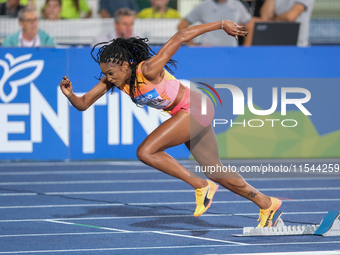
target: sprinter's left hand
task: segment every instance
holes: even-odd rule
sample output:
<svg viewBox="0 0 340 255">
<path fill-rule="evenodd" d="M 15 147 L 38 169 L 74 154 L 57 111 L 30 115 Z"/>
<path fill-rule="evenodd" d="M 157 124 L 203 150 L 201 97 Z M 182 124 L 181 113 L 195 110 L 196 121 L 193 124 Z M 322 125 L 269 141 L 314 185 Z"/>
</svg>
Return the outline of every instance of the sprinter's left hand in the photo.
<svg viewBox="0 0 340 255">
<path fill-rule="evenodd" d="M 247 36 L 248 34 L 247 30 L 246 30 L 245 26 L 241 26 L 231 21 L 227 20 L 223 20 L 222 23 L 223 30 L 229 35 L 235 37 L 237 40 L 238 38 L 238 36 Z"/>
</svg>

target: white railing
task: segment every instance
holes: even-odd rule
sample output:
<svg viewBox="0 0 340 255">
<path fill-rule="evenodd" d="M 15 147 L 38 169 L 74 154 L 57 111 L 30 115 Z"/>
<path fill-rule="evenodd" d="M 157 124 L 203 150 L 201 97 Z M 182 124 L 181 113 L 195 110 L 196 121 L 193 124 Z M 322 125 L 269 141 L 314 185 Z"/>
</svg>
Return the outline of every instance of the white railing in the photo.
<svg viewBox="0 0 340 255">
<path fill-rule="evenodd" d="M 51 21 L 43 20 L 39 20 L 39 28 L 43 30 L 53 37 L 58 44 L 75 45 L 89 45 L 96 36 L 107 33 L 114 28 L 114 19 L 109 19 L 92 18 L 90 19 L 66 20 Z M 176 19 L 136 19 L 134 29 L 135 34 L 141 37 L 148 37 L 150 44 L 164 44 L 173 34 L 177 32 L 177 26 L 180 20 Z M 0 42 L 3 41 L 5 37 L 14 33 L 20 29 L 17 19 L 4 18 L 0 18 Z"/>
</svg>

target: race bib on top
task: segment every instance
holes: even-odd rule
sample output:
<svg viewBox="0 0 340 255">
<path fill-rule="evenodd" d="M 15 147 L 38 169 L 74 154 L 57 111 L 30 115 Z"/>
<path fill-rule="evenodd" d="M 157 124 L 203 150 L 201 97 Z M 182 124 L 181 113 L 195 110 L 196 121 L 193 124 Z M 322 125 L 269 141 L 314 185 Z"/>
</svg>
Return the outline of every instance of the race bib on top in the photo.
<svg viewBox="0 0 340 255">
<path fill-rule="evenodd" d="M 135 102 L 140 105 L 145 105 L 149 106 L 153 108 L 159 109 L 163 109 L 167 107 L 171 104 L 172 101 L 165 99 L 162 98 L 158 93 L 156 89 L 154 89 L 142 95 L 141 95 L 134 98 Z"/>
</svg>

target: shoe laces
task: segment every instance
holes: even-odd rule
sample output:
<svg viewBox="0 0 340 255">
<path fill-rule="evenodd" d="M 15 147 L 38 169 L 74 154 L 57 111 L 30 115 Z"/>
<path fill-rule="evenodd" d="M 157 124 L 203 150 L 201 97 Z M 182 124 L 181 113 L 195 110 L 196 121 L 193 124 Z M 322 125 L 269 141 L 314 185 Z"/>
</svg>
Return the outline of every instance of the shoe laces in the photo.
<svg viewBox="0 0 340 255">
<path fill-rule="evenodd" d="M 201 189 L 196 189 L 195 193 L 196 197 L 196 203 L 200 203 L 198 202 L 201 201 L 203 198 L 203 193 Z"/>
<path fill-rule="evenodd" d="M 195 194 L 197 196 L 202 196 L 203 194 L 202 190 L 200 189 L 196 189 Z"/>
<path fill-rule="evenodd" d="M 269 213 L 265 213 L 269 210 L 262 210 L 261 208 L 260 212 L 259 217 L 257 221 L 261 220 L 260 223 L 262 226 L 261 222 L 265 220 L 265 222 L 263 226 L 266 227 L 264 226 L 268 226 L 270 219 L 270 218 L 267 214 Z"/>
</svg>

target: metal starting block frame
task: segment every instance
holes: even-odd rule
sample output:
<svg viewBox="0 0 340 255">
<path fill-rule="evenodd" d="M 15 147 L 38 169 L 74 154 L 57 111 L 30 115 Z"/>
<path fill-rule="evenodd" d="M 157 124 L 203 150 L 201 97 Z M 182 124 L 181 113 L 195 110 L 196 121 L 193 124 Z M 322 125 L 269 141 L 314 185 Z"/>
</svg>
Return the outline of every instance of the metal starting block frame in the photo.
<svg viewBox="0 0 340 255">
<path fill-rule="evenodd" d="M 322 221 L 321 221 L 320 225 L 296 225 L 286 226 L 281 218 L 282 211 L 277 211 L 273 217 L 273 223 L 272 227 L 266 228 L 243 227 L 243 235 L 233 235 L 241 237 L 264 236 L 271 236 L 294 235 L 311 235 L 334 236 L 340 236 L 340 223 L 339 219 L 340 213 L 337 211 L 329 211 Z"/>
</svg>

